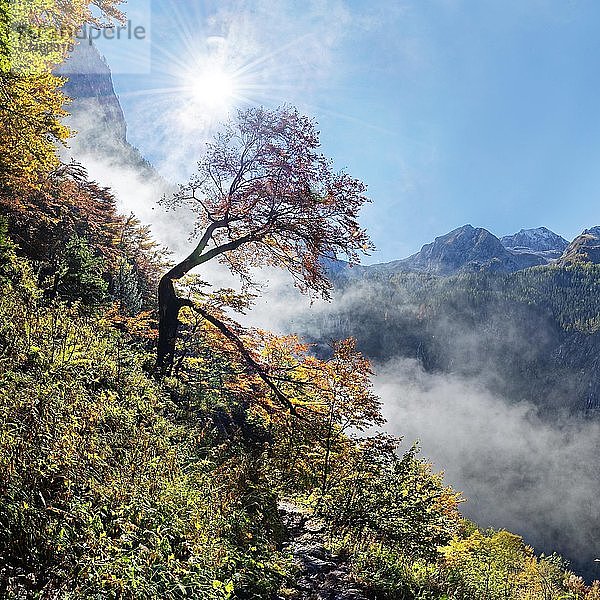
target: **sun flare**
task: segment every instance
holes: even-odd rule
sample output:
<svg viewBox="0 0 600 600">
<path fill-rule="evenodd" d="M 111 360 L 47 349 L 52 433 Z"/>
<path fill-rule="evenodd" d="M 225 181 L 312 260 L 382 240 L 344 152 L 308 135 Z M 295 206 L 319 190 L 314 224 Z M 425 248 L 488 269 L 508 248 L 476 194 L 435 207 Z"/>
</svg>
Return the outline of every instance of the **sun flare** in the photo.
<svg viewBox="0 0 600 600">
<path fill-rule="evenodd" d="M 295 78 L 298 70 L 284 60 L 276 60 L 278 56 L 284 54 L 300 42 L 302 38 L 294 39 L 274 50 L 258 53 L 253 43 L 243 37 L 211 35 L 200 39 L 191 30 L 183 39 L 183 44 L 175 51 L 163 52 L 158 63 L 164 76 L 164 86 L 154 89 L 155 94 L 163 96 L 177 105 L 176 116 L 181 129 L 195 136 L 200 133 L 206 133 L 225 120 L 237 109 L 254 105 L 274 106 L 289 101 L 288 93 L 296 88 Z M 190 24 L 182 24 L 183 30 Z"/>
<path fill-rule="evenodd" d="M 235 77 L 223 69 L 216 67 L 207 69 L 197 71 L 186 75 L 186 88 L 191 106 L 195 110 L 213 115 L 220 112 L 227 112 L 235 102 L 237 91 Z"/>
</svg>

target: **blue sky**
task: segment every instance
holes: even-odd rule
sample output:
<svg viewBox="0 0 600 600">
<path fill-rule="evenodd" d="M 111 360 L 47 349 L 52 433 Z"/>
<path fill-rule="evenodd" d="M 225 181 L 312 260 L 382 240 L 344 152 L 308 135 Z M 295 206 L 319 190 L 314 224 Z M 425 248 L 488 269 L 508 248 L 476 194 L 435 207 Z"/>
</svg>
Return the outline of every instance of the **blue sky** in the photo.
<svg viewBox="0 0 600 600">
<path fill-rule="evenodd" d="M 152 4 L 152 73 L 114 75 L 129 126 L 129 139 L 170 178 L 185 181 L 214 125 L 222 115 L 202 115 L 191 104 L 185 88 L 194 72 L 219 57 L 237 73 L 242 70 L 240 99 L 235 99 L 229 109 L 248 101 L 274 106 L 287 101 L 318 120 L 325 154 L 368 184 L 373 203 L 363 212 L 363 220 L 379 250 L 367 262 L 391 260 L 408 255 L 435 237 L 466 223 L 486 227 L 499 236 L 542 224 L 570 239 L 584 228 L 600 224 L 600 2 L 577 0 L 409 0 L 405 2 L 342 0 L 279 1 L 274 9 L 266 0 L 181 2 L 154 0 Z M 98 43 L 111 62 L 109 41 Z"/>
</svg>

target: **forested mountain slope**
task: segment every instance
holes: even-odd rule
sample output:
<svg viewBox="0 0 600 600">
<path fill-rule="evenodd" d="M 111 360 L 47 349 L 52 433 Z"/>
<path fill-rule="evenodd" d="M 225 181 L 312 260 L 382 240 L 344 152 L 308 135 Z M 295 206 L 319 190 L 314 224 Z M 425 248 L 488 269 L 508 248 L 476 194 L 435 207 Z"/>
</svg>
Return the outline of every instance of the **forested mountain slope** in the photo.
<svg viewBox="0 0 600 600">
<path fill-rule="evenodd" d="M 211 290 L 189 271 L 173 271 L 160 247 L 135 217 L 120 215 L 113 193 L 77 164 L 63 164 L 57 149 L 68 137 L 60 81 L 51 71 L 65 56 L 25 45 L 23 60 L 32 70 L 14 73 L 4 44 L 0 48 L 0 200 L 0 596 L 9 599 L 53 600 L 63 598 L 262 600 L 315 598 L 326 586 L 305 588 L 306 570 L 320 560 L 311 547 L 302 560 L 293 523 L 286 523 L 285 501 L 293 514 L 311 512 L 325 524 L 317 542 L 328 545 L 320 555 L 343 567 L 345 588 L 372 600 L 467 600 L 572 599 L 599 600 L 600 583 L 585 584 L 559 556 L 537 556 L 518 534 L 481 529 L 460 517 L 461 494 L 449 487 L 415 448 L 377 430 L 384 426 L 380 401 L 373 391 L 371 364 L 351 339 L 334 341 L 320 358 L 296 335 L 281 335 L 240 325 L 230 315 L 251 308 L 251 296 L 230 289 Z M 289 261 L 290 238 L 307 260 L 287 263 L 291 274 L 326 292 L 328 282 L 316 260 L 340 247 L 352 255 L 358 242 L 368 247 L 368 239 L 355 220 L 363 200 L 363 183 L 330 171 L 329 163 L 314 156 L 320 142 L 313 123 L 290 107 L 272 110 L 254 107 L 238 114 L 238 120 L 275 152 L 255 158 L 262 168 L 298 175 L 297 164 L 285 163 L 290 152 L 312 160 L 309 181 L 334 183 L 324 203 L 300 177 L 302 198 L 311 204 L 311 221 L 295 193 L 277 200 L 294 207 L 303 218 L 273 222 L 271 208 L 258 215 L 253 210 L 272 201 L 271 178 L 233 207 L 217 194 L 210 199 L 215 210 L 225 210 L 224 220 L 213 220 L 186 264 L 222 252 L 238 274 L 257 262 L 257 252 L 233 253 L 238 248 L 212 237 L 219 222 L 222 236 L 235 235 L 243 216 L 250 227 L 262 217 L 269 227 L 242 238 L 276 249 Z M 100 8 L 106 19 L 119 19 L 118 2 L 31 0 L 18 15 L 26 32 L 43 20 L 56 36 L 76 30 Z M 156 341 L 165 315 L 157 308 L 157 292 L 165 281 L 178 289 L 171 363 L 158 369 Z M 0 3 L 0 28 L 10 21 L 12 3 Z M 211 159 L 237 154 L 210 151 L 203 160 L 211 168 Z M 283 130 L 289 137 L 283 151 L 274 145 Z"/>
<path fill-rule="evenodd" d="M 429 370 L 481 377 L 495 390 L 515 400 L 529 400 L 549 413 L 564 410 L 576 412 L 600 409 L 600 266 L 591 264 L 579 263 L 569 267 L 543 266 L 511 273 L 470 273 L 446 277 L 407 273 L 383 274 L 363 267 L 360 276 L 347 277 L 344 271 L 336 275 L 336 298 L 332 304 L 306 316 L 303 327 L 313 337 L 322 340 L 350 335 L 355 336 L 364 352 L 378 362 L 398 356 L 416 358 Z"/>
</svg>

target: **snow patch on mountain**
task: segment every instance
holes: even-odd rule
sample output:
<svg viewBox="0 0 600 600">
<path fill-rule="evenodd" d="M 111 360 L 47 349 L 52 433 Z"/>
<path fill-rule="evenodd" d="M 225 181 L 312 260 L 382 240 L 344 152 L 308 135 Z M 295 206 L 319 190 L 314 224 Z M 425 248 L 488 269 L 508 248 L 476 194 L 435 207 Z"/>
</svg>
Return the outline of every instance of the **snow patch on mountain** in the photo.
<svg viewBox="0 0 600 600">
<path fill-rule="evenodd" d="M 521 229 L 518 233 L 502 237 L 500 241 L 505 248 L 514 253 L 521 254 L 525 253 L 538 255 L 544 258 L 548 261 L 558 259 L 569 245 L 568 241 L 545 227 L 540 227 L 531 229 Z"/>
</svg>

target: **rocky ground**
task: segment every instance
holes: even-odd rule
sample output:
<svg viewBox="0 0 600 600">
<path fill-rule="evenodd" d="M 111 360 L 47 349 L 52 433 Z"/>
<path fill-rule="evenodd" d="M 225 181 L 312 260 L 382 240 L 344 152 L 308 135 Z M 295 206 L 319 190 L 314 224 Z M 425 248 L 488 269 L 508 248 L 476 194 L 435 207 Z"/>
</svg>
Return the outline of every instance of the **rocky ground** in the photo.
<svg viewBox="0 0 600 600">
<path fill-rule="evenodd" d="M 325 526 L 319 519 L 290 503 L 282 502 L 279 506 L 283 521 L 289 533 L 289 542 L 285 545 L 294 558 L 295 563 L 299 570 L 299 575 L 292 588 L 284 595 L 279 596 L 278 600 L 369 600 L 358 584 L 352 580 L 349 566 L 344 558 L 332 554 L 325 546 Z"/>
</svg>

